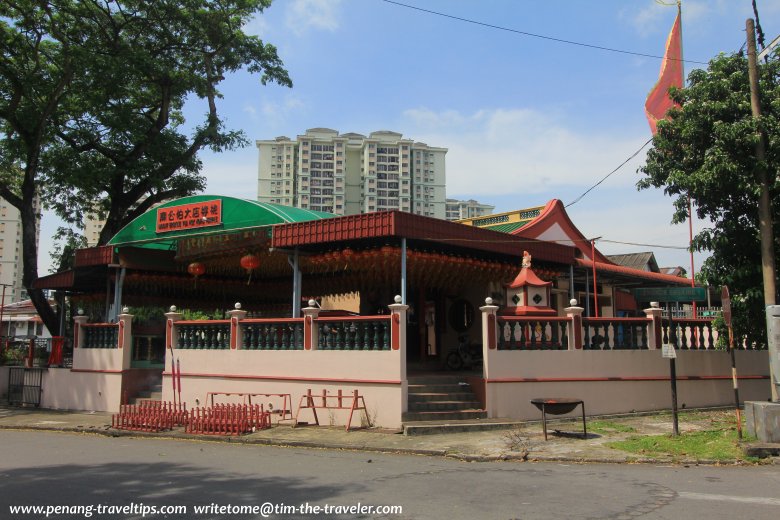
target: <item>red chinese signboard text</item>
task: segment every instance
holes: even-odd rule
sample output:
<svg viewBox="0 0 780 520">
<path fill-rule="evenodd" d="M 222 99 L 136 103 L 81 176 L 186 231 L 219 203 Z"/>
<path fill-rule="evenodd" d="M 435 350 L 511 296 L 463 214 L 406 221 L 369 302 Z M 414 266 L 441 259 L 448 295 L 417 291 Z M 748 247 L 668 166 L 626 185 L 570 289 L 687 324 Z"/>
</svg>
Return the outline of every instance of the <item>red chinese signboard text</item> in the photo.
<svg viewBox="0 0 780 520">
<path fill-rule="evenodd" d="M 156 224 L 156 232 L 161 233 L 214 226 L 222 224 L 221 199 L 212 200 L 167 207 L 157 209 Z"/>
</svg>

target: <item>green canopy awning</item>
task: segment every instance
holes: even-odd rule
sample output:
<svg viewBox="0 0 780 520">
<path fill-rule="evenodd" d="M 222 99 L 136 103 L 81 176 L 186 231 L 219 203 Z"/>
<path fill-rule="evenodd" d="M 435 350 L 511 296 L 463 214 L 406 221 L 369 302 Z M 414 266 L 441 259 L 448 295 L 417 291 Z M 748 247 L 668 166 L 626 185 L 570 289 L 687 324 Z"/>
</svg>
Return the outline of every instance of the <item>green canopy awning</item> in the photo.
<svg viewBox="0 0 780 520">
<path fill-rule="evenodd" d="M 271 226 L 276 224 L 302 222 L 337 217 L 334 214 L 226 196 L 204 195 L 197 195 L 169 201 L 151 209 L 135 219 L 118 232 L 107 244 L 114 246 L 130 245 L 161 249 L 173 249 L 178 238 L 199 236 Z"/>
</svg>

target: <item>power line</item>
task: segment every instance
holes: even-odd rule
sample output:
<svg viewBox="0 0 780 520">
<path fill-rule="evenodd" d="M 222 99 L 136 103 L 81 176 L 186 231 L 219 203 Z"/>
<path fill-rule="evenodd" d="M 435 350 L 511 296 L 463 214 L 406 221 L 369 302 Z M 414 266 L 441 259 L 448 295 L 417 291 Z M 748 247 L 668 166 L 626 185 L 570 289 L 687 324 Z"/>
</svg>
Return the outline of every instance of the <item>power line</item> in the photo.
<svg viewBox="0 0 780 520">
<path fill-rule="evenodd" d="M 583 198 L 591 191 L 597 187 L 609 177 L 620 169 L 631 160 L 637 156 L 653 139 L 652 137 L 641 146 L 641 147 L 614 169 L 595 184 L 589 188 L 583 193 L 573 201 L 565 206 L 567 208 L 578 202 Z"/>
<path fill-rule="evenodd" d="M 643 53 L 613 48 L 558 38 L 529 32 L 496 25 L 444 13 L 406 4 L 392 0 L 381 0 L 384 2 L 390 4 L 455 20 L 498 30 L 555 42 L 610 52 L 657 59 L 664 59 L 664 56 Z M 675 61 L 680 61 L 684 63 L 707 65 L 707 62 L 680 59 Z M 674 58 L 667 58 L 673 61 Z"/>
</svg>

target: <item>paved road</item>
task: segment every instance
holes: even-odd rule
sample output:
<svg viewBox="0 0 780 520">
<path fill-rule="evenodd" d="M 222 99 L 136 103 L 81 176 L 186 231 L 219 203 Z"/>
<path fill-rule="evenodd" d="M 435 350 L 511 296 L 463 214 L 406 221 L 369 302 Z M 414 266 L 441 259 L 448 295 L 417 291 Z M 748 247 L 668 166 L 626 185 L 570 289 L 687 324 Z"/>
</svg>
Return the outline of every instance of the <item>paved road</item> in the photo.
<svg viewBox="0 0 780 520">
<path fill-rule="evenodd" d="M 201 442 L 106 437 L 65 433 L 0 431 L 0 518 L 43 518 L 43 515 L 12 515 L 8 506 L 26 505 L 187 506 L 187 514 L 154 515 L 145 518 L 263 518 L 259 515 L 195 514 L 195 506 L 209 505 L 258 506 L 266 502 L 289 507 L 309 503 L 310 511 L 316 506 L 386 505 L 403 507 L 402 514 L 271 514 L 268 518 L 302 518 L 475 519 L 594 518 L 709 519 L 730 518 L 780 519 L 780 466 L 749 467 L 668 467 L 637 465 L 571 465 L 547 463 L 467 463 L 440 458 L 387 455 L 356 452 L 267 447 Z M 93 514 L 91 518 L 142 519 L 139 508 L 136 513 Z M 85 518 L 85 514 L 67 514 L 48 518 Z"/>
</svg>

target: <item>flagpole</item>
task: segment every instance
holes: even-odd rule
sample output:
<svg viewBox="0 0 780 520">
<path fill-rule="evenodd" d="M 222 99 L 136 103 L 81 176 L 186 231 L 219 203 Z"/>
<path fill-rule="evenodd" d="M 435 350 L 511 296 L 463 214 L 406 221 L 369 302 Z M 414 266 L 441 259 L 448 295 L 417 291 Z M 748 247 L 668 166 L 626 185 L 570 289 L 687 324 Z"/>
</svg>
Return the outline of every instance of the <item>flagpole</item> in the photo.
<svg viewBox="0 0 780 520">
<path fill-rule="evenodd" d="M 690 263 L 691 270 L 690 277 L 690 283 L 691 287 L 695 287 L 695 273 L 694 254 L 692 245 L 693 239 L 692 205 L 692 199 L 689 192 L 688 197 L 688 210 L 689 232 L 689 241 Z M 684 53 L 682 16 L 681 11 L 681 0 L 677 0 L 678 14 L 680 21 L 680 65 L 682 77 L 682 81 L 683 89 L 685 86 Z M 697 318 L 697 305 L 695 301 L 692 301 L 693 319 Z"/>
</svg>

